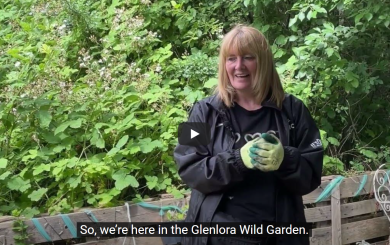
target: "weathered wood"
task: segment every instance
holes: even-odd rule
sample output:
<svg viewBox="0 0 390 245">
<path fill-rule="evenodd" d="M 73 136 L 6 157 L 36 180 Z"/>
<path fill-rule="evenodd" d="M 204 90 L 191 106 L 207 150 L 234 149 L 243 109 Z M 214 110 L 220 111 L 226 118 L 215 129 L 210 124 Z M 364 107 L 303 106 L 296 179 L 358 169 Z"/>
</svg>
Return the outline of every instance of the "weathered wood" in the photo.
<svg viewBox="0 0 390 245">
<path fill-rule="evenodd" d="M 358 176 L 351 177 L 349 178 L 345 178 L 340 185 L 340 192 L 341 198 L 345 198 L 352 197 L 354 196 L 363 178 L 363 174 Z M 374 192 L 373 185 L 374 172 L 367 172 L 367 180 L 362 190 L 358 195 L 358 196 L 368 194 L 372 194 L 372 196 Z M 379 173 L 378 177 L 379 176 L 383 176 L 383 173 Z"/>
<path fill-rule="evenodd" d="M 389 245 L 389 241 L 388 240 L 386 241 L 382 241 L 371 244 L 372 245 Z"/>
<path fill-rule="evenodd" d="M 68 230 L 60 216 L 48 216 L 37 219 L 39 221 L 53 241 L 73 238 L 69 230 Z M 128 222 L 127 211 L 126 205 L 119 207 L 100 209 L 93 210 L 93 214 L 99 221 L 110 222 Z M 167 218 L 159 216 L 158 211 L 141 207 L 135 204 L 130 205 L 131 222 L 157 222 L 166 221 Z M 27 242 L 34 244 L 38 243 L 47 242 L 40 234 L 33 224 L 31 220 L 27 220 L 24 224 L 28 225 L 27 232 L 30 235 Z M 13 245 L 13 238 L 14 234 L 12 230 L 12 222 L 0 223 L 0 235 L 4 235 L 7 241 L 7 245 Z M 184 207 L 187 203 L 187 199 L 162 199 L 162 200 L 149 203 L 158 206 L 176 205 L 180 208 Z M 80 212 L 67 214 L 76 227 L 77 222 L 90 222 L 92 221 L 89 216 L 82 212 Z"/>
<path fill-rule="evenodd" d="M 328 204 L 328 206 L 318 207 L 312 208 L 308 208 L 304 210 L 307 222 L 312 223 L 331 220 L 331 208 Z"/>
<path fill-rule="evenodd" d="M 389 245 L 389 241 L 383 241 L 379 242 L 378 242 L 371 245 Z"/>
<path fill-rule="evenodd" d="M 6 245 L 6 237 L 4 236 L 0 236 L 0 245 Z"/>
<path fill-rule="evenodd" d="M 360 182 L 361 182 L 364 174 L 358 176 L 346 178 L 341 182 L 340 187 L 340 197 L 342 198 L 353 197 L 357 190 Z M 303 203 L 305 204 L 314 203 L 317 198 L 331 181 L 334 176 L 326 176 L 322 178 L 322 182 L 320 186 L 309 194 L 303 196 Z M 373 185 L 372 187 L 373 182 L 374 172 L 367 172 L 367 181 L 365 185 L 359 195 L 372 194 L 373 192 Z M 330 196 L 329 198 L 324 199 L 324 201 L 330 200 Z M 384 176 L 381 172 L 378 176 Z"/>
<path fill-rule="evenodd" d="M 312 230 L 312 236 L 310 239 L 310 245 L 327 245 L 332 244 L 331 227 L 325 227 L 323 228 L 317 228 Z"/>
<path fill-rule="evenodd" d="M 355 222 L 342 225 L 342 238 L 343 244 L 355 243 L 356 242 L 389 235 L 389 228 L 390 224 L 386 216 L 374 218 L 362 221 Z"/>
<path fill-rule="evenodd" d="M 0 223 L 2 223 L 10 221 L 15 220 L 15 217 L 11 216 L 4 216 L 0 217 Z"/>
<path fill-rule="evenodd" d="M 382 210 L 381 206 L 376 204 L 377 203 L 376 199 L 370 199 L 368 200 L 360 201 L 341 205 L 341 218 L 345 218 L 350 217 L 361 215 L 369 213 L 373 213 Z"/>
<path fill-rule="evenodd" d="M 341 245 L 342 243 L 341 227 L 340 200 L 340 191 L 339 186 L 336 186 L 334 191 L 331 196 L 331 214 L 332 220 L 331 218 L 332 228 L 332 245 Z"/>
</svg>

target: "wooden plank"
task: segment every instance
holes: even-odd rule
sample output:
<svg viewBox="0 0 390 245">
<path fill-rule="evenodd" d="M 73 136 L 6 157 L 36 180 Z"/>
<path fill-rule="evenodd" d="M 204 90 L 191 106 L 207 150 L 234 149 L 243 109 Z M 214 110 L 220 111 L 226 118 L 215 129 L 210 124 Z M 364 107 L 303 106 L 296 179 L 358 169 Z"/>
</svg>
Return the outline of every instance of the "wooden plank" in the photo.
<svg viewBox="0 0 390 245">
<path fill-rule="evenodd" d="M 370 213 L 374 213 L 382 210 L 381 206 L 377 204 L 377 202 L 375 198 L 373 199 L 367 200 L 350 203 L 341 205 L 341 218 L 346 218 L 365 214 Z"/>
<path fill-rule="evenodd" d="M 317 228 L 312 230 L 312 237 L 310 237 L 310 245 L 328 245 L 332 243 L 331 228 L 332 227 L 326 227 L 322 228 Z"/>
<path fill-rule="evenodd" d="M 341 211 L 340 204 L 340 191 L 339 186 L 336 186 L 334 191 L 331 196 L 331 214 L 332 220 L 331 218 L 332 228 L 332 245 L 340 245 L 342 244 L 341 225 L 341 214 L 340 209 Z"/>
<path fill-rule="evenodd" d="M 304 210 L 306 219 L 308 223 L 313 223 L 321 221 L 326 221 L 331 220 L 331 209 L 330 205 L 326 206 L 313 208 L 307 208 Z"/>
<path fill-rule="evenodd" d="M 364 174 L 352 177 L 345 178 L 340 185 L 340 197 L 343 198 L 351 197 L 355 194 L 358 189 L 359 185 L 362 180 Z M 323 176 L 322 179 L 321 185 L 315 190 L 308 194 L 303 196 L 303 203 L 305 204 L 314 203 L 315 201 L 322 192 L 335 176 Z M 359 195 L 372 194 L 373 192 L 373 185 L 372 187 L 373 182 L 374 172 L 367 172 L 367 181 L 365 185 Z M 324 201 L 330 200 L 330 196 L 329 198 L 324 199 Z M 379 176 L 383 176 L 383 174 L 379 174 Z"/>
<path fill-rule="evenodd" d="M 362 181 L 364 175 L 358 175 L 360 176 L 356 176 L 347 178 L 346 177 L 340 185 L 340 192 L 341 198 L 344 198 L 353 197 L 358 189 L 359 186 Z M 359 194 L 360 197 L 360 195 L 371 194 L 374 196 L 373 183 L 374 173 L 376 172 L 367 172 L 367 180 L 362 190 Z M 381 173 L 377 176 L 383 176 L 383 173 Z"/>
<path fill-rule="evenodd" d="M 53 241 L 68 239 L 72 238 L 72 235 L 65 225 L 61 217 L 59 216 L 48 216 L 37 219 L 39 221 Z M 93 210 L 93 214 L 99 221 L 110 222 L 128 222 L 127 213 L 127 208 L 124 206 L 119 207 L 100 209 Z M 158 211 L 141 207 L 135 204 L 130 205 L 131 222 L 157 222 L 166 221 L 166 216 L 162 217 L 159 215 Z M 33 244 L 47 242 L 40 234 L 33 224 L 31 220 L 27 220 L 24 224 L 28 225 L 27 232 L 30 236 L 27 242 Z M 14 234 L 12 230 L 12 226 L 13 222 L 6 222 L 4 223 L 0 223 L 0 235 L 4 235 L 7 241 L 7 245 L 13 245 L 13 238 Z M 162 199 L 162 200 L 149 203 L 159 206 L 175 205 L 182 209 L 187 203 L 187 199 Z M 67 215 L 73 222 L 76 227 L 76 222 L 91 222 L 91 220 L 84 212 L 79 212 L 77 213 L 71 213 Z"/>
<path fill-rule="evenodd" d="M 389 245 L 389 241 L 388 240 L 386 241 L 382 241 L 370 244 L 373 245 Z"/>
<path fill-rule="evenodd" d="M 384 215 L 383 217 L 375 218 L 367 220 L 350 223 L 344 224 L 341 225 L 342 244 L 349 244 L 359 242 L 359 241 L 371 239 L 389 235 L 389 227 L 390 223 Z M 331 227 L 325 227 L 323 228 L 317 228 L 312 230 L 312 236 L 310 239 L 310 245 L 327 245 L 332 244 L 332 234 Z"/>
<path fill-rule="evenodd" d="M 342 240 L 343 244 L 355 243 L 356 242 L 389 235 L 389 228 L 390 224 L 386 216 L 374 218 L 362 221 L 355 222 L 342 225 Z"/>
<path fill-rule="evenodd" d="M 4 216 L 0 217 L 0 223 L 2 223 L 10 221 L 15 220 L 15 217 L 11 216 Z"/>
</svg>

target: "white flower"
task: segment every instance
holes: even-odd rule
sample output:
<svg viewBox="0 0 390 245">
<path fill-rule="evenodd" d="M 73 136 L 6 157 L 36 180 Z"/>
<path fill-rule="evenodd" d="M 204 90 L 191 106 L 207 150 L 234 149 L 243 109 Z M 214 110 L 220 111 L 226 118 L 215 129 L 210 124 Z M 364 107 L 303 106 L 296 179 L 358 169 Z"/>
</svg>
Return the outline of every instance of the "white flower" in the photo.
<svg viewBox="0 0 390 245">
<path fill-rule="evenodd" d="M 21 64 L 18 60 L 15 64 L 15 67 L 19 67 Z"/>
<path fill-rule="evenodd" d="M 162 66 L 158 65 L 155 70 L 157 71 L 155 72 L 160 72 L 161 71 L 161 67 Z"/>
<path fill-rule="evenodd" d="M 137 68 L 136 71 L 138 73 L 142 70 L 139 68 Z"/>
</svg>

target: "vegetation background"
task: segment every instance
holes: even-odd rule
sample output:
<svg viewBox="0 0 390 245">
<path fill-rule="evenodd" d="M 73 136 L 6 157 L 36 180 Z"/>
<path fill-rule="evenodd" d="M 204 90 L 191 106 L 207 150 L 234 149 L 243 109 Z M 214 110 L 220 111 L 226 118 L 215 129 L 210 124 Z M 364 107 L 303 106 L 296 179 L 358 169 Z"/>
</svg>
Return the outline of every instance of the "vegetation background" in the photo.
<svg viewBox="0 0 390 245">
<path fill-rule="evenodd" d="M 236 23 L 252 24 L 266 35 L 272 47 L 277 67 L 286 90 L 302 99 L 309 108 L 320 128 L 326 152 L 323 175 L 336 174 L 348 175 L 361 171 L 374 169 L 381 163 L 390 162 L 390 83 L 389 79 L 390 59 L 390 3 L 383 0 L 296 0 L 240 0 L 179 0 L 173 1 L 157 0 L 1 0 L 0 8 L 0 215 L 12 214 L 30 217 L 43 212 L 58 213 L 85 206 L 113 206 L 123 201 L 137 200 L 160 193 L 172 193 L 178 198 L 187 190 L 178 176 L 172 153 L 176 142 L 177 126 L 187 118 L 188 110 L 195 101 L 209 95 L 216 82 L 218 48 L 222 37 Z"/>
</svg>

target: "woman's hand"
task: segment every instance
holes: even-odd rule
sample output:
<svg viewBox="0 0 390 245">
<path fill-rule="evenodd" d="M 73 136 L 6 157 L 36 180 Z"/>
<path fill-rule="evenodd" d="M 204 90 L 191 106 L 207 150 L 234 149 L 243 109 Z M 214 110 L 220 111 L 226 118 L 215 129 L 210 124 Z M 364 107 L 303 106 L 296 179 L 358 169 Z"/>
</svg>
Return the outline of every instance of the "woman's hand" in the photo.
<svg viewBox="0 0 390 245">
<path fill-rule="evenodd" d="M 251 162 L 253 166 L 264 172 L 274 171 L 279 169 L 284 157 L 284 149 L 279 139 L 275 136 L 271 134 L 263 133 L 261 139 L 258 139 L 253 143 L 249 149 L 250 153 Z"/>
<path fill-rule="evenodd" d="M 254 169 L 255 167 L 253 160 L 250 155 L 251 154 L 251 150 L 254 146 L 256 143 L 260 138 L 256 138 L 252 140 L 247 142 L 240 150 L 241 158 L 245 166 L 250 169 Z"/>
</svg>

